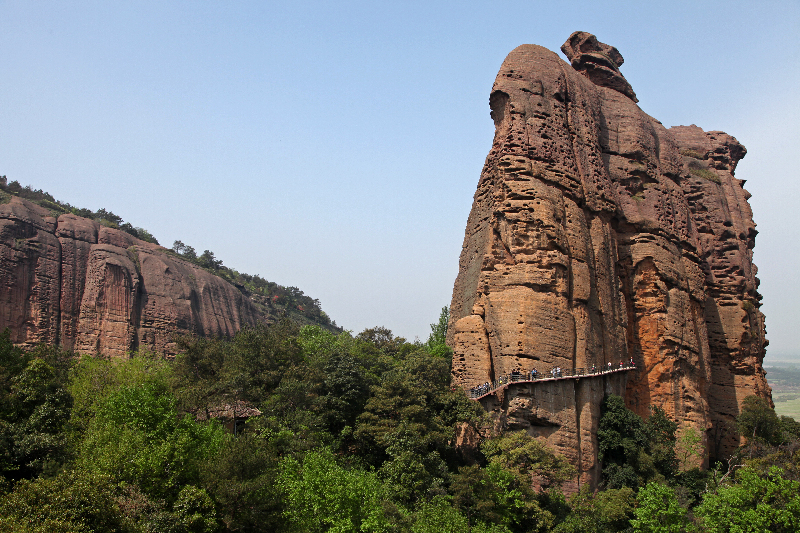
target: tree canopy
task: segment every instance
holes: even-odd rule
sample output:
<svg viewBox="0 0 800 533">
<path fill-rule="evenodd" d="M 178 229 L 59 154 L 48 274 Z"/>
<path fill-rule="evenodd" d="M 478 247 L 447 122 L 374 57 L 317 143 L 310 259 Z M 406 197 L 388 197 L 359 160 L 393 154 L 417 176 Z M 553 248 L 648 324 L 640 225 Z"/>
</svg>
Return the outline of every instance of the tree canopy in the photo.
<svg viewBox="0 0 800 533">
<path fill-rule="evenodd" d="M 285 320 L 243 330 L 231 339 L 180 339 L 180 352 L 172 361 L 142 350 L 126 358 L 79 357 L 47 345 L 26 353 L 12 344 L 7 331 L 0 338 L 0 531 L 29 532 L 330 532 L 404 532 L 465 531 L 486 533 L 659 531 L 796 531 L 800 514 L 800 448 L 798 423 L 791 419 L 777 417 L 766 402 L 747 398 L 737 423 L 749 440 L 728 463 L 701 472 L 695 459 L 699 434 L 678 426 L 655 407 L 644 420 L 626 408 L 622 397 L 605 397 L 598 435 L 603 483 L 597 493 L 584 488 L 566 498 L 561 489 L 578 474 L 566 460 L 524 431 L 496 433 L 481 405 L 451 386 L 451 359 L 445 343 L 448 317 L 445 307 L 426 342 L 411 343 L 378 326 L 355 335 Z M 216 415 L 242 405 L 253 414 L 235 424 L 236 432 L 226 431 Z M 466 454 L 456 446 L 456 434 L 467 426 L 480 437 L 480 446 Z"/>
</svg>

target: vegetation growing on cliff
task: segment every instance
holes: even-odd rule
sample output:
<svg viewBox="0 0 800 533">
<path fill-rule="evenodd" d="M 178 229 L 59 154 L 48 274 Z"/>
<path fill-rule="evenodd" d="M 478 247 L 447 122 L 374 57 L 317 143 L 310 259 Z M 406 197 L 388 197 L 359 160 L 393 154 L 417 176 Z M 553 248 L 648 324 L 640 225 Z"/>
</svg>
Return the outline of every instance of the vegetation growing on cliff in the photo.
<svg viewBox="0 0 800 533">
<path fill-rule="evenodd" d="M 250 298 L 258 306 L 269 314 L 281 314 L 286 315 L 304 324 L 317 324 L 336 332 L 342 331 L 321 308 L 319 300 L 305 295 L 303 291 L 296 287 L 285 287 L 273 282 L 268 281 L 257 275 L 252 275 L 241 273 L 236 270 L 223 265 L 223 261 L 216 258 L 214 252 L 206 250 L 198 256 L 194 248 L 177 239 L 170 251 L 184 259 L 226 280 Z"/>
<path fill-rule="evenodd" d="M 202 532 L 243 531 L 308 532 L 521 532 L 706 531 L 795 531 L 800 517 L 800 425 L 788 418 L 777 419 L 768 406 L 748 399 L 738 423 L 754 437 L 729 462 L 705 472 L 682 464 L 677 426 L 656 409 L 645 421 L 626 409 L 620 397 L 605 398 L 599 436 L 604 480 L 599 493 L 582 490 L 566 499 L 560 487 L 576 473 L 566 461 L 521 431 L 483 439 L 479 446 L 456 446 L 457 429 L 481 430 L 487 424 L 481 406 L 450 386 L 450 358 L 444 342 L 447 314 L 444 310 L 426 342 L 410 343 L 383 328 L 371 328 L 355 336 L 284 320 L 273 325 L 243 330 L 232 339 L 185 339 L 173 362 L 144 351 L 124 360 L 80 357 L 46 346 L 27 354 L 12 345 L 6 333 L 0 339 L 0 531 L 41 532 L 47 531 Z M 217 406 L 243 403 L 261 411 L 231 433 L 208 414 Z"/>
<path fill-rule="evenodd" d="M 70 213 L 80 217 L 92 219 L 105 226 L 115 229 L 119 229 L 141 240 L 155 244 L 159 244 L 156 238 L 148 231 L 140 227 L 136 227 L 125 221 L 119 216 L 103 208 L 95 211 L 85 208 L 79 208 L 58 200 L 48 193 L 40 189 L 34 189 L 29 185 L 23 186 L 15 180 L 8 183 L 6 176 L 0 176 L 0 203 L 7 203 L 13 195 L 23 198 L 48 210 L 54 216 Z"/>
<path fill-rule="evenodd" d="M 721 184 L 720 178 L 712 171 L 708 169 L 690 166 L 689 171 L 691 175 L 702 178 L 717 184 Z"/>
</svg>

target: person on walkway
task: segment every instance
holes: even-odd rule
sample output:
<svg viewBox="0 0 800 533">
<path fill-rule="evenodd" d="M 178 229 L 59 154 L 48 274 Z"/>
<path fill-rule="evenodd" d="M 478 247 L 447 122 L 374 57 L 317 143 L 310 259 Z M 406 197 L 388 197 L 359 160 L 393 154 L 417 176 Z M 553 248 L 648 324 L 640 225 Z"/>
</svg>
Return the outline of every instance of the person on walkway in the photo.
<svg viewBox="0 0 800 533">
<path fill-rule="evenodd" d="M 608 365 L 608 371 L 611 371 L 612 369 L 612 364 L 609 360 Z"/>
</svg>

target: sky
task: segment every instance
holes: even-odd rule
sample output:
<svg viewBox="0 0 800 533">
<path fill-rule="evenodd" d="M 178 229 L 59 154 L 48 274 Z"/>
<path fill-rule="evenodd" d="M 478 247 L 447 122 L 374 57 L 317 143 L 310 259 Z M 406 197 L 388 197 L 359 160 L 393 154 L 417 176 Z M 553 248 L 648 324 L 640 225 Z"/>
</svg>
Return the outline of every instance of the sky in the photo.
<svg viewBox="0 0 800 533">
<path fill-rule="evenodd" d="M 381 325 L 408 339 L 426 339 L 443 306 L 449 305 L 468 214 L 494 131 L 488 103 L 490 89 L 504 57 L 519 44 L 534 43 L 556 51 L 574 30 L 587 31 L 619 49 L 626 60 L 621 70 L 636 91 L 642 109 L 668 126 L 693 124 L 733 135 L 749 149 L 736 174 L 746 180 L 759 233 L 755 248 L 769 342 L 767 361 L 800 358 L 800 275 L 800 185 L 796 160 L 800 137 L 800 46 L 800 1 L 547 2 L 543 1 L 379 2 L 164 1 L 64 2 L 0 1 L 0 173 L 78 207 L 110 210 L 135 226 L 146 228 L 167 248 L 177 239 L 201 251 L 209 249 L 228 267 L 305 291 L 341 326 L 355 332 Z"/>
</svg>

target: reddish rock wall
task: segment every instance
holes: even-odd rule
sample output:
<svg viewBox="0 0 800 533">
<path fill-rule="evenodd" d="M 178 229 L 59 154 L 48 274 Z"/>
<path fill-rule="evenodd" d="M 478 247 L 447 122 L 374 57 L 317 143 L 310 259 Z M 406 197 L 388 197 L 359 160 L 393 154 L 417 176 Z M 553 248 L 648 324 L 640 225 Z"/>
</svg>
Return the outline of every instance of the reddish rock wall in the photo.
<svg viewBox="0 0 800 533">
<path fill-rule="evenodd" d="M 138 240 L 123 231 L 106 228 L 91 220 L 68 214 L 55 219 L 44 209 L 23 199 L 12 197 L 9 203 L 0 205 L 0 329 L 10 327 L 13 342 L 24 345 L 34 345 L 42 342 L 53 343 L 84 353 L 98 353 L 118 357 L 143 346 L 168 355 L 175 353 L 174 336 L 184 334 L 195 334 L 203 336 L 232 335 L 244 326 L 253 325 L 263 318 L 251 301 L 226 281 L 169 253 L 162 247 Z"/>
<path fill-rule="evenodd" d="M 554 53 L 536 45 L 522 45 L 511 52 L 502 65 L 489 100 L 496 133 L 474 197 L 452 298 L 449 343 L 454 349 L 453 380 L 468 388 L 517 369 L 522 371 L 601 366 L 633 358 L 641 369 L 623 378 L 579 385 L 551 385 L 564 406 L 556 411 L 541 410 L 534 391 L 487 403 L 510 428 L 521 425 L 558 448 L 579 467 L 582 483 L 597 481 L 595 434 L 600 400 L 606 392 L 624 395 L 630 408 L 645 417 L 651 405 L 659 406 L 682 425 L 692 425 L 705 433 L 710 457 L 725 458 L 740 441 L 732 424 L 745 395 L 771 396 L 761 366 L 767 341 L 752 253 L 756 231 L 743 182 L 734 177 L 735 166 L 747 151 L 736 139 L 722 132 L 706 132 L 695 126 L 667 128 L 637 107 L 635 94 L 619 71 L 622 54 L 588 34 L 577 32 L 561 47 L 573 64 L 567 64 Z"/>
</svg>

